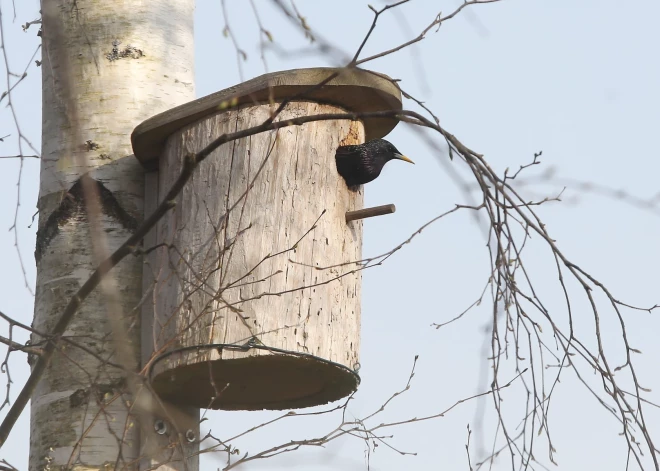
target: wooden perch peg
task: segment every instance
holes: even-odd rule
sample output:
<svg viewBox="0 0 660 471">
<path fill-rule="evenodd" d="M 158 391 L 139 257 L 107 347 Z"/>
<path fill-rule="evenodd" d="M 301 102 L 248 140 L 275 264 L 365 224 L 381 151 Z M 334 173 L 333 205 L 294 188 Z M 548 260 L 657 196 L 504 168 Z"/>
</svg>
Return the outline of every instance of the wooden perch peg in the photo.
<svg viewBox="0 0 660 471">
<path fill-rule="evenodd" d="M 388 204 L 369 208 L 365 208 L 360 210 L 346 212 L 345 218 L 347 223 L 351 221 L 356 220 L 379 216 L 395 213 L 396 209 L 395 204 Z"/>
</svg>

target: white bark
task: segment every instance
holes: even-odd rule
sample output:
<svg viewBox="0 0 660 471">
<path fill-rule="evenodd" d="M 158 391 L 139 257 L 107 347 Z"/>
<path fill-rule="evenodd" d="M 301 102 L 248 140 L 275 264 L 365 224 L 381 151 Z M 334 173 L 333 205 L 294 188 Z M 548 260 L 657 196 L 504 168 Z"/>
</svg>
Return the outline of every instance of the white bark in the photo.
<svg viewBox="0 0 660 471">
<path fill-rule="evenodd" d="M 116 248 L 130 235 L 143 216 L 144 174 L 132 153 L 129 133 L 146 118 L 194 98 L 192 0 L 111 1 L 103 0 L 51 0 L 43 2 L 43 104 L 42 165 L 39 201 L 40 219 L 37 246 L 37 281 L 34 328 L 47 333 L 65 305 L 95 267 L 100 256 Z M 81 467 L 85 469 L 100 469 L 106 466 L 135 467 L 132 463 L 140 454 L 138 429 L 126 406 L 132 401 L 126 393 L 123 370 L 102 363 L 103 358 L 137 367 L 139 348 L 139 313 L 134 310 L 140 301 L 142 265 L 139 258 L 125 259 L 112 273 L 111 280 L 84 303 L 65 334 L 99 355 L 95 356 L 63 342 L 32 397 L 30 469 Z M 89 172 L 100 194 L 101 212 L 88 214 L 84 200 L 88 195 L 78 182 L 83 173 Z M 128 333 L 110 332 L 121 325 L 132 325 Z M 43 340 L 35 335 L 34 342 Z"/>
</svg>

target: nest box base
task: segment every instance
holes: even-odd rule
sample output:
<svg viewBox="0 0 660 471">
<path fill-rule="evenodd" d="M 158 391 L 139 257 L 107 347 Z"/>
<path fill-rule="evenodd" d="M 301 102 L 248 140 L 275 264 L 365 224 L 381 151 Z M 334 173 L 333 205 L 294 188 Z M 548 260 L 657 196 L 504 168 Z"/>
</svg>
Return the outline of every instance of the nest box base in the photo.
<svg viewBox="0 0 660 471">
<path fill-rule="evenodd" d="M 157 374 L 152 381 L 152 388 L 165 400 L 206 409 L 231 410 L 277 410 L 301 408 L 322 405 L 346 397 L 357 389 L 360 379 L 356 373 L 343 365 L 326 361 L 316 357 L 280 354 L 275 354 L 232 359 L 220 359 L 182 366 Z"/>
</svg>

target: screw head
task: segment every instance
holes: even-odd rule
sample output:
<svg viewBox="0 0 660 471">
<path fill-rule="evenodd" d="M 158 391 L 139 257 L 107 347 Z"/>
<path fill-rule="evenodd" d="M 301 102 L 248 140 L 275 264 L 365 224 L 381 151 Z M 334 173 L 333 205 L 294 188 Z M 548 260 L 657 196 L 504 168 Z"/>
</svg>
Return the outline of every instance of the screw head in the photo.
<svg viewBox="0 0 660 471">
<path fill-rule="evenodd" d="M 160 435 L 164 435 L 167 431 L 167 425 L 165 421 L 161 419 L 157 419 L 154 423 L 154 429 L 156 433 Z"/>
</svg>

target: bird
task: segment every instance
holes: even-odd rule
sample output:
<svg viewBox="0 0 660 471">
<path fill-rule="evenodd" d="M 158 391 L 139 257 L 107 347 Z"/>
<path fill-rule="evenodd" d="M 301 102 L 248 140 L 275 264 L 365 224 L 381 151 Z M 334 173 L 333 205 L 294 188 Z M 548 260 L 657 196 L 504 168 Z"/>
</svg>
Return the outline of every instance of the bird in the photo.
<svg viewBox="0 0 660 471">
<path fill-rule="evenodd" d="M 337 171 L 344 179 L 348 187 L 351 188 L 373 181 L 379 176 L 385 164 L 389 161 L 395 159 L 401 160 L 415 164 L 412 160 L 401 154 L 395 146 L 388 141 L 383 139 L 374 139 L 360 145 L 350 145 L 338 147 L 335 156 Z"/>
</svg>

